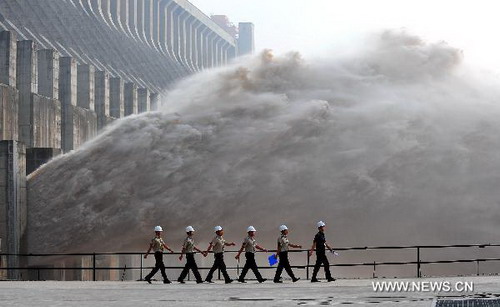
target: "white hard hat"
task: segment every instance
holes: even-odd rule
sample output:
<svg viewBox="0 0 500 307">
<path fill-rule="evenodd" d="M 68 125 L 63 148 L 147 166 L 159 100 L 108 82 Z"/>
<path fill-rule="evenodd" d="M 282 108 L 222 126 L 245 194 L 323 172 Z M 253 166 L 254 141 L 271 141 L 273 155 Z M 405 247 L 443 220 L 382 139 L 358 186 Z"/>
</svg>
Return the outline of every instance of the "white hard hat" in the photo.
<svg viewBox="0 0 500 307">
<path fill-rule="evenodd" d="M 215 226 L 214 229 L 215 232 L 220 231 L 223 229 L 222 226 Z"/>
<path fill-rule="evenodd" d="M 285 225 L 281 225 L 279 228 L 280 231 L 288 230 L 287 226 Z"/>
<path fill-rule="evenodd" d="M 193 227 L 192 226 L 188 226 L 187 228 L 186 226 L 186 232 L 194 232 L 195 231 Z"/>
<path fill-rule="evenodd" d="M 323 221 L 319 221 L 317 224 L 317 227 L 323 227 L 327 225 L 323 222 Z"/>
<path fill-rule="evenodd" d="M 247 232 L 253 231 L 254 232 L 257 230 L 252 226 L 250 226 L 247 228 Z"/>
<path fill-rule="evenodd" d="M 161 226 L 156 226 L 154 229 L 155 232 L 159 232 L 163 231 Z"/>
</svg>

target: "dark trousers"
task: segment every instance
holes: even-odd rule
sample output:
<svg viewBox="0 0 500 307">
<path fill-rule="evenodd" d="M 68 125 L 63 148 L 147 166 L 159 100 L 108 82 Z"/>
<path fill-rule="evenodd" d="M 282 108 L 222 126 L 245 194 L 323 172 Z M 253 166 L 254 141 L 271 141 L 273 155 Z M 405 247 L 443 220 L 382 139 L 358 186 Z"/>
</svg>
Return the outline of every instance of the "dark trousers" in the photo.
<svg viewBox="0 0 500 307">
<path fill-rule="evenodd" d="M 214 273 L 216 269 L 220 269 L 224 277 L 225 281 L 229 281 L 231 279 L 228 274 L 226 268 L 224 261 L 223 253 L 218 253 L 214 255 L 215 260 L 213 265 L 210 270 L 206 278 L 206 281 L 211 281 Z"/>
<path fill-rule="evenodd" d="M 263 279 L 260 273 L 259 273 L 257 265 L 255 259 L 255 254 L 250 252 L 245 252 L 246 262 L 242 270 L 241 274 L 239 278 L 240 280 L 244 280 L 245 277 L 249 269 L 252 269 L 253 272 L 258 281 L 260 281 Z"/>
<path fill-rule="evenodd" d="M 154 253 L 154 256 L 156 261 L 155 266 L 152 270 L 145 278 L 145 280 L 149 280 L 150 279 L 160 270 L 163 278 L 163 280 L 168 280 L 165 270 L 165 266 L 163 262 L 163 253 L 160 251 L 158 251 Z"/>
<path fill-rule="evenodd" d="M 330 271 L 329 262 L 325 253 L 317 253 L 316 255 L 317 257 L 313 272 L 312 279 L 313 280 L 317 279 L 317 274 L 322 264 L 323 264 L 325 272 L 325 276 L 328 280 L 332 278 Z"/>
<path fill-rule="evenodd" d="M 187 253 L 186 256 L 186 264 L 178 279 L 179 280 L 184 280 L 184 279 L 187 275 L 190 268 L 192 270 L 197 282 L 202 282 L 202 279 L 198 270 L 198 268 L 194 258 L 194 253 Z"/>
<path fill-rule="evenodd" d="M 274 279 L 274 281 L 278 281 L 280 279 L 283 269 L 285 269 L 287 273 L 292 279 L 293 280 L 295 280 L 295 277 L 290 265 L 288 257 L 288 253 L 289 252 L 285 251 L 279 253 L 279 261 L 278 265 Z"/>
</svg>

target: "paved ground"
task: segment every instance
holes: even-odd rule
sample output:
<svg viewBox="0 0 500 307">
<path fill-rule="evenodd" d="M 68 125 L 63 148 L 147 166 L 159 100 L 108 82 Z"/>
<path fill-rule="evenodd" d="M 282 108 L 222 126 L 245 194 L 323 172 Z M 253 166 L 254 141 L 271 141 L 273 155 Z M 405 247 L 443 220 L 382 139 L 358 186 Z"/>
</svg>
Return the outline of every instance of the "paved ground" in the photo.
<svg viewBox="0 0 500 307">
<path fill-rule="evenodd" d="M 135 306 L 139 305 L 166 306 L 251 306 L 257 305 L 262 306 L 324 305 L 379 306 L 434 306 L 437 298 L 445 296 L 460 300 L 464 297 L 482 297 L 499 298 L 495 293 L 500 293 L 500 277 L 464 277 L 459 278 L 393 279 L 361 280 L 342 280 L 331 283 L 322 282 L 316 285 L 306 281 L 300 281 L 294 284 L 286 280 L 284 284 L 275 284 L 271 282 L 260 284 L 250 281 L 246 284 L 232 284 L 226 285 L 220 282 L 213 284 L 198 284 L 191 282 L 182 285 L 177 283 L 166 285 L 157 281 L 150 285 L 144 282 L 72 282 L 50 281 L 30 282 L 0 281 L 0 306 Z M 405 292 L 375 292 L 372 288 L 372 281 L 429 282 L 448 281 L 453 288 L 456 282 L 472 282 L 475 290 L 464 293 L 451 292 L 443 293 L 425 291 Z"/>
</svg>

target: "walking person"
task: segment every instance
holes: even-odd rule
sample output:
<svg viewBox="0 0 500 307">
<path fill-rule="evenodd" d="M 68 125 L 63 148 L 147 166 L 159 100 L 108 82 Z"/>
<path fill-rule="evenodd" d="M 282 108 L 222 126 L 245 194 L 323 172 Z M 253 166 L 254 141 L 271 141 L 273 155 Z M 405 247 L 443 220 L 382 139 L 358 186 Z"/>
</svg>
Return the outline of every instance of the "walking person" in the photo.
<svg viewBox="0 0 500 307">
<path fill-rule="evenodd" d="M 214 255 L 214 259 L 215 257 L 214 263 L 209 272 L 205 280 L 205 281 L 209 283 L 213 283 L 212 278 L 213 278 L 213 274 L 218 267 L 223 274 L 226 284 L 233 282 L 233 281 L 229 276 L 227 272 L 226 267 L 224 260 L 224 246 L 233 246 L 236 244 L 233 242 L 227 243 L 223 237 L 224 231 L 221 226 L 217 226 L 214 228 L 216 235 L 210 243 L 207 249 L 204 254 L 206 256 L 213 247 Z"/>
<path fill-rule="evenodd" d="M 165 266 L 163 262 L 163 253 L 164 249 L 168 249 L 171 253 L 175 252 L 167 246 L 163 240 L 161 236 L 163 231 L 161 226 L 156 226 L 154 229 L 155 233 L 155 237 L 151 241 L 149 248 L 144 256 L 145 260 L 152 249 L 154 252 L 155 261 L 155 266 L 149 274 L 145 277 L 145 281 L 151 284 L 151 279 L 160 269 L 163 279 L 163 283 L 167 284 L 171 283 L 166 274 L 165 270 Z"/>
<path fill-rule="evenodd" d="M 320 282 L 317 278 L 317 274 L 322 264 L 324 266 L 325 276 L 328 282 L 335 281 L 335 279 L 331 276 L 329 264 L 325 251 L 325 247 L 329 249 L 332 253 L 333 252 L 332 248 L 327 244 L 324 232 L 326 224 L 322 221 L 317 222 L 318 233 L 315 235 L 312 246 L 309 252 L 310 257 L 315 249 L 316 251 L 316 257 L 317 257 L 312 276 L 311 282 Z"/>
<path fill-rule="evenodd" d="M 194 252 L 197 251 L 203 253 L 202 251 L 195 246 L 195 242 L 193 237 L 195 231 L 192 226 L 188 226 L 186 229 L 187 236 L 184 242 L 183 246 L 179 260 L 182 261 L 184 253 L 186 254 L 186 264 L 177 281 L 180 283 L 185 283 L 184 279 L 187 275 L 190 269 L 192 270 L 195 277 L 197 283 L 203 283 L 203 281 L 198 270 L 198 268 L 194 258 Z"/>
<path fill-rule="evenodd" d="M 288 237 L 287 236 L 289 232 L 286 225 L 281 225 L 278 229 L 282 232 L 278 239 L 277 246 L 277 252 L 276 257 L 279 257 L 279 261 L 277 269 L 275 275 L 274 279 L 274 283 L 283 283 L 280 279 L 283 269 L 285 269 L 287 273 L 291 278 L 293 282 L 297 281 L 301 278 L 296 278 L 292 270 L 289 262 L 288 255 L 289 247 L 296 248 L 302 248 L 302 246 L 289 243 Z"/>
<path fill-rule="evenodd" d="M 256 249 L 267 252 L 267 249 L 262 248 L 256 243 L 255 234 L 256 230 L 253 226 L 249 226 L 247 229 L 248 236 L 245 238 L 239 251 L 235 258 L 239 260 L 240 259 L 240 255 L 244 249 L 245 253 L 246 262 L 238 279 L 239 283 L 246 283 L 244 279 L 249 269 L 253 269 L 252 270 L 259 283 L 266 281 L 267 279 L 263 278 L 259 272 L 255 259 L 255 255 Z"/>
</svg>

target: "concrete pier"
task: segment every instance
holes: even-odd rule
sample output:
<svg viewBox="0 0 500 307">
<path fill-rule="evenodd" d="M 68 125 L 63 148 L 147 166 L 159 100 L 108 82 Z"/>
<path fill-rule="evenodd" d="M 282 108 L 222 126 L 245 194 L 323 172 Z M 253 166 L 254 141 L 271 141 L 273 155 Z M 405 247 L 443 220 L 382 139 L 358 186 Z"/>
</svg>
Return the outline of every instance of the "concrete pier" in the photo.
<svg viewBox="0 0 500 307">
<path fill-rule="evenodd" d="M 28 40 L 17 42 L 17 73 L 16 82 L 19 93 L 19 112 L 18 116 L 19 134 L 19 140 L 29 147 L 33 147 L 32 122 L 33 115 L 32 110 L 32 93 L 37 93 L 37 66 L 36 45 L 33 41 Z"/>
<path fill-rule="evenodd" d="M 2 84 L 0 84 L 0 140 L 18 140 L 18 100 L 19 94 L 16 88 Z"/>
<path fill-rule="evenodd" d="M 25 148 L 23 144 L 17 141 L 0 141 L 0 237 L 5 239 L 1 252 L 14 254 L 24 252 L 25 248 L 20 244 L 26 231 L 27 221 L 26 180 Z M 20 259 L 15 256 L 7 256 L 7 265 L 11 267 L 18 267 L 20 264 Z M 17 279 L 19 276 L 19 270 L 8 271 L 7 277 L 11 279 Z"/>
<path fill-rule="evenodd" d="M 32 111 L 31 126 L 30 134 L 31 134 L 30 146 L 27 148 L 34 147 L 60 149 L 61 145 L 62 131 L 61 132 L 62 122 L 62 109 L 60 101 L 32 93 L 31 96 L 31 107 Z"/>
<path fill-rule="evenodd" d="M 94 92 L 95 84 L 95 70 L 94 66 L 87 64 L 78 64 L 77 81 L 77 104 L 79 107 L 94 111 L 95 109 L 95 96 Z"/>
<path fill-rule="evenodd" d="M 134 114 L 138 114 L 137 86 L 133 83 L 131 82 L 127 82 L 129 83 L 125 83 L 124 92 L 124 104 L 125 106 L 124 111 L 124 115 L 126 116 Z"/>
<path fill-rule="evenodd" d="M 150 107 L 151 111 L 157 111 L 159 108 L 159 94 L 157 93 L 151 93 L 150 98 Z"/>
<path fill-rule="evenodd" d="M 124 117 L 124 81 L 120 78 L 110 78 L 110 116 L 116 118 L 120 118 Z"/>
<path fill-rule="evenodd" d="M 77 63 L 72 57 L 61 57 L 60 60 L 59 89 L 59 95 L 62 111 L 62 149 L 64 153 L 74 149 L 75 142 L 74 137 L 74 117 L 73 110 L 76 105 L 77 99 Z"/>
<path fill-rule="evenodd" d="M 151 110 L 151 106 L 150 95 L 149 90 L 146 88 L 140 88 L 137 90 L 138 102 L 138 113 L 140 113 L 147 112 Z"/>
<path fill-rule="evenodd" d="M 37 50 L 38 61 L 38 94 L 46 97 L 55 99 L 59 99 L 59 55 L 54 49 L 50 49 Z"/>
<path fill-rule="evenodd" d="M 59 89 L 59 95 L 61 103 L 62 113 L 62 148 L 63 152 L 68 152 L 79 147 L 82 144 L 97 134 L 97 116 L 94 111 L 87 108 L 83 108 L 77 105 L 77 78 L 78 80 L 77 65 L 75 59 L 68 57 L 61 57 L 60 62 Z M 94 87 L 94 80 L 88 81 L 89 78 L 83 78 L 83 82 L 89 87 Z M 92 94 L 90 98 L 93 102 L 94 95 Z"/>
<path fill-rule="evenodd" d="M 73 149 L 79 148 L 82 144 L 91 139 L 97 135 L 97 126 L 98 128 L 97 119 L 97 114 L 93 111 L 75 106 L 77 107 L 72 107 L 73 117 Z"/>
<path fill-rule="evenodd" d="M 17 45 L 16 36 L 13 32 L 9 31 L 2 31 L 0 34 L 0 83 L 12 86 L 16 86 L 16 70 L 17 66 L 16 62 L 17 54 Z"/>
<path fill-rule="evenodd" d="M 98 125 L 98 130 L 100 130 L 106 126 L 108 122 L 108 118 L 110 117 L 110 98 L 109 93 L 110 89 L 109 84 L 109 74 L 104 71 L 95 71 L 95 87 L 94 91 L 95 95 L 95 110 L 97 115 Z"/>
<path fill-rule="evenodd" d="M 63 105 L 68 105 L 77 106 L 77 63 L 75 59 L 71 57 L 61 57 L 59 63 L 59 99 Z"/>
</svg>

